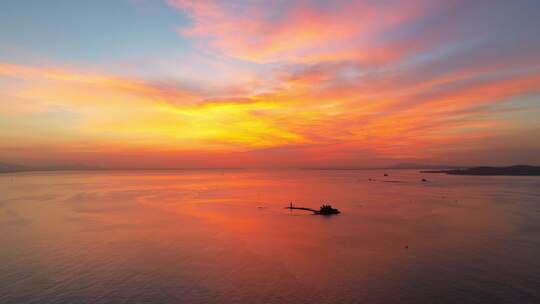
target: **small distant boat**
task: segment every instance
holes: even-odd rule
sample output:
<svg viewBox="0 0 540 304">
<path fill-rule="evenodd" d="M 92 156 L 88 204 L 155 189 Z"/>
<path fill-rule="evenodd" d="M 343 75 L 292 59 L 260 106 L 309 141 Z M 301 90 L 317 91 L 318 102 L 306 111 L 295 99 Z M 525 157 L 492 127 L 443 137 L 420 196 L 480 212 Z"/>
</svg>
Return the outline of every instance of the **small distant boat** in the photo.
<svg viewBox="0 0 540 304">
<path fill-rule="evenodd" d="M 326 215 L 339 214 L 340 212 L 339 210 L 334 208 L 330 205 L 323 204 L 320 208 L 319 210 L 314 212 L 316 214 L 322 215 Z"/>
<path fill-rule="evenodd" d="M 300 210 L 304 210 L 313 212 L 314 214 L 321 215 L 329 215 L 340 214 L 339 210 L 332 207 L 331 205 L 327 204 L 323 204 L 320 208 L 319 210 L 312 209 L 310 208 L 300 207 L 296 207 L 291 203 L 290 202 L 290 206 L 284 208 L 286 209 L 295 210 L 293 209 Z"/>
</svg>

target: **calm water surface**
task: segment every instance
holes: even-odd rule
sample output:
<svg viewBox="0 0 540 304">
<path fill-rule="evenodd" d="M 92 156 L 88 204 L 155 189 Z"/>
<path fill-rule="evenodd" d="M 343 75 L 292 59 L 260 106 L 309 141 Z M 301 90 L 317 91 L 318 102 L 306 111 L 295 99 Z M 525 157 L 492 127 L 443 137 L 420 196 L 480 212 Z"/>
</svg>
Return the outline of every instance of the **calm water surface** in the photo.
<svg viewBox="0 0 540 304">
<path fill-rule="evenodd" d="M 540 177 L 475 177 L 420 174 L 409 170 L 390 171 L 386 178 L 381 171 L 284 171 L 207 171 L 115 172 L 65 172 L 2 174 L 0 181 L 0 304 L 44 303 L 540 303 Z M 292 201 L 305 207 L 317 207 L 324 201 L 330 202 L 344 213 L 331 217 L 317 216 L 301 211 L 291 212 L 282 208 Z M 429 182 L 420 182 L 424 176 Z"/>
</svg>

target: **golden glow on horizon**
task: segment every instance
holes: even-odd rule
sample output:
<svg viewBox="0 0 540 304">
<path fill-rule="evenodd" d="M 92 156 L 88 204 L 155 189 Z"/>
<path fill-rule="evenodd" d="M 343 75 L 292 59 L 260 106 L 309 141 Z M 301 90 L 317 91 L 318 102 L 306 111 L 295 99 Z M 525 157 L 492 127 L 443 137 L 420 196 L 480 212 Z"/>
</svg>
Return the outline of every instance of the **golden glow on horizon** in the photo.
<svg viewBox="0 0 540 304">
<path fill-rule="evenodd" d="M 439 127 L 420 137 L 415 134 L 415 129 L 430 123 L 436 118 L 469 106 L 473 102 L 484 103 L 519 94 L 540 86 L 540 76 L 535 75 L 500 81 L 496 85 L 478 86 L 443 95 L 425 105 L 395 112 L 393 108 L 408 103 L 409 96 L 461 76 L 446 75 L 417 87 L 415 92 L 409 87 L 406 95 L 399 97 L 393 92 L 384 93 L 372 87 L 373 94 L 361 101 L 355 100 L 358 93 L 355 88 L 343 87 L 333 94 L 310 90 L 324 81 L 324 77 L 306 75 L 307 78 L 284 80 L 285 91 L 240 99 L 206 100 L 188 93 L 169 99 L 151 84 L 125 79 L 76 71 L 8 65 L 0 65 L 0 73 L 5 76 L 23 80 L 23 86 L 6 92 L 17 102 L 23 100 L 37 107 L 32 110 L 22 110 L 21 114 L 27 111 L 40 113 L 53 106 L 81 116 L 75 125 L 70 125 L 81 137 L 98 143 L 102 140 L 112 142 L 124 147 L 151 147 L 167 150 L 202 150 L 239 151 L 257 148 L 328 143 L 336 139 L 353 142 L 364 148 L 372 148 L 382 155 L 405 154 L 404 146 L 412 146 L 414 150 L 428 142 L 444 142 L 446 137 L 441 136 L 442 132 L 449 133 L 453 130 L 484 130 L 500 126 L 497 122 L 459 121 L 455 123 L 439 123 Z M 1 110 L 17 114 L 19 108 L 5 102 Z M 66 144 L 73 140 L 66 137 Z"/>
</svg>

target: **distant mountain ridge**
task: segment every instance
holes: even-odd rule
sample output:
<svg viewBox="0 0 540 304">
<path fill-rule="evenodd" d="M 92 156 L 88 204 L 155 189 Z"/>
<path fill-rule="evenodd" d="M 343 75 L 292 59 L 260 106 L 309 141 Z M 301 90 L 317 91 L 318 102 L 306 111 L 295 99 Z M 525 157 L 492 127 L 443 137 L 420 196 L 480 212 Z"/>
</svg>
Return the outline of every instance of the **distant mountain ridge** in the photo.
<svg viewBox="0 0 540 304">
<path fill-rule="evenodd" d="M 452 175 L 467 175 L 490 176 L 540 176 L 540 166 L 518 165 L 503 167 L 487 167 L 489 166 L 476 167 L 465 169 L 444 170 L 430 171 L 420 171 L 426 173 L 444 173 Z"/>
<path fill-rule="evenodd" d="M 104 171 L 127 170 L 129 171 L 134 170 L 162 170 L 166 171 L 177 170 L 230 170 L 245 169 L 241 167 L 171 167 L 167 168 L 159 167 L 101 167 L 82 164 L 64 164 L 58 165 L 36 166 L 25 166 L 16 164 L 0 163 L 0 173 L 8 173 L 25 172 L 40 171 L 44 172 L 49 171 Z"/>
<path fill-rule="evenodd" d="M 25 171 L 27 167 L 19 165 L 15 164 L 0 163 L 0 173 L 15 172 Z"/>
<path fill-rule="evenodd" d="M 401 163 L 387 167 L 389 169 L 452 169 L 467 168 L 467 166 L 446 165 L 438 165 L 430 164 L 432 165 L 427 164 L 411 163 Z"/>
<path fill-rule="evenodd" d="M 93 167 L 81 164 L 70 164 L 60 165 L 38 166 L 25 166 L 16 164 L 0 163 L 0 173 L 26 172 L 29 171 L 60 171 L 67 170 L 65 171 L 86 170 L 99 170 L 102 168 L 97 167 Z"/>
</svg>

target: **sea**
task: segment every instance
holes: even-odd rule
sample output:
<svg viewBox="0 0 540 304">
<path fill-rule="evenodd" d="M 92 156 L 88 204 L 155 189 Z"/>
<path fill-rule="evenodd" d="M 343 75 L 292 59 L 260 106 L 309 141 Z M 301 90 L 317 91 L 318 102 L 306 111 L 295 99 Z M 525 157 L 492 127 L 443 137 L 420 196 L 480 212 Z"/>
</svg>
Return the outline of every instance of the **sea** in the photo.
<svg viewBox="0 0 540 304">
<path fill-rule="evenodd" d="M 0 174 L 0 304 L 167 303 L 536 303 L 540 303 L 540 177 L 482 176 L 463 176 L 421 173 L 417 170 L 262 170 L 231 169 L 225 170 L 101 171 L 28 172 Z M 308 211 L 284 209 L 290 205 L 317 209 L 323 204 L 330 204 L 342 212 L 333 216 L 314 215 Z"/>
</svg>

